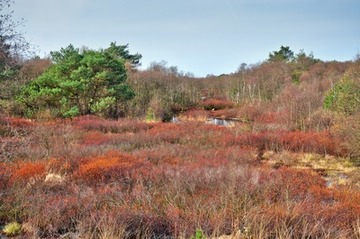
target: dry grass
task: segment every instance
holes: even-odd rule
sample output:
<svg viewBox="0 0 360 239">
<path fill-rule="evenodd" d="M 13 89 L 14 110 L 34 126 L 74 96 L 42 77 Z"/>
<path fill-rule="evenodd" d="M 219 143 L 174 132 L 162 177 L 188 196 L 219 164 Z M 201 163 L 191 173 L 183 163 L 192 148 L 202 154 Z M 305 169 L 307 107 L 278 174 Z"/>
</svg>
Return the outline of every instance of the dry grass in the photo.
<svg viewBox="0 0 360 239">
<path fill-rule="evenodd" d="M 344 186 L 344 185 L 360 187 L 359 181 L 360 173 L 357 165 L 349 159 L 347 158 L 331 156 L 332 155 L 322 155 L 310 153 L 297 153 L 285 151 L 284 152 L 276 153 L 272 151 L 267 151 L 264 155 L 265 162 L 275 168 L 283 166 L 302 169 L 311 169 L 323 176 L 328 182 L 328 186 Z"/>
</svg>

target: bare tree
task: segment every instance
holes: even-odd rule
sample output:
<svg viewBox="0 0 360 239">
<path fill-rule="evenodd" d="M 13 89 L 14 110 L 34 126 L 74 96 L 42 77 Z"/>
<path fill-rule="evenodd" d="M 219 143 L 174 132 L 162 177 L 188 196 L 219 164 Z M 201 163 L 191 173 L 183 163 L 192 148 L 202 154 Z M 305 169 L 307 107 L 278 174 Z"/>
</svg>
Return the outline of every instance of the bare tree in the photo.
<svg viewBox="0 0 360 239">
<path fill-rule="evenodd" d="M 25 39 L 22 33 L 18 32 L 17 28 L 24 23 L 24 19 L 18 20 L 14 20 L 13 15 L 13 10 L 10 9 L 12 3 L 15 3 L 11 0 L 0 0 L 0 79 L 6 79 L 10 78 L 14 75 L 14 71 L 19 65 L 21 61 L 30 48 L 29 43 Z"/>
</svg>

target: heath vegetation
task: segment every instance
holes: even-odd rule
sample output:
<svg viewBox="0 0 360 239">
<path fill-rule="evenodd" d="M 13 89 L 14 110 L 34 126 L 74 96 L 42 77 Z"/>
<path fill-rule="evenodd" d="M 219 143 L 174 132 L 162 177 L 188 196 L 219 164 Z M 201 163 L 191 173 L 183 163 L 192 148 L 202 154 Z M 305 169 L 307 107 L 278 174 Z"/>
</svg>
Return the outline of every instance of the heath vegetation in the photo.
<svg viewBox="0 0 360 239">
<path fill-rule="evenodd" d="M 69 46 L 53 52 L 48 60 L 19 54 L 7 37 L 22 38 L 1 29 L 0 54 L 0 199 L 0 237 L 13 236 L 20 238 L 268 238 L 360 238 L 360 61 L 358 57 L 348 62 L 326 62 L 302 51 L 296 54 L 286 46 L 270 53 L 268 59 L 255 65 L 241 64 L 237 71 L 226 75 L 197 78 L 163 62 L 155 62 L 146 70 L 137 69 L 141 59 L 141 54 L 130 54 L 128 45 L 111 44 L 108 48 L 96 50 Z M 10 24 L 0 26 L 12 29 L 11 15 L 1 17 Z M 11 1 L 0 1 L 0 10 L 4 9 Z"/>
</svg>

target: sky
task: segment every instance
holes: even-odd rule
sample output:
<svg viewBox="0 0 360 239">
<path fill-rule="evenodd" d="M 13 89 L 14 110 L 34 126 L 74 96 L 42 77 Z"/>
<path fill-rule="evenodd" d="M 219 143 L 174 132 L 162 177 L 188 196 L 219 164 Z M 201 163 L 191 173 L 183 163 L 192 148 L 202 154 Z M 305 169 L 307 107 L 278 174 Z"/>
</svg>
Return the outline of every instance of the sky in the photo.
<svg viewBox="0 0 360 239">
<path fill-rule="evenodd" d="M 37 47 L 39 56 L 44 57 L 51 51 L 56 51 L 71 44 L 79 48 L 85 46 L 92 49 L 107 48 L 112 41 L 120 45 L 129 44 L 129 52 L 143 54 L 141 69 L 145 69 L 153 62 L 167 61 L 167 66 L 177 66 L 180 71 L 189 72 L 199 77 L 232 73 L 236 71 L 241 63 L 255 64 L 266 60 L 270 52 L 279 50 L 282 45 L 287 46 L 297 54 L 301 49 L 308 53 L 313 53 L 315 57 L 325 61 L 335 60 L 340 61 L 353 60 L 360 51 L 360 0 L 150 0 L 16 0 L 12 7 L 15 19 L 25 18 L 24 26 L 19 29 L 30 43 Z"/>
</svg>

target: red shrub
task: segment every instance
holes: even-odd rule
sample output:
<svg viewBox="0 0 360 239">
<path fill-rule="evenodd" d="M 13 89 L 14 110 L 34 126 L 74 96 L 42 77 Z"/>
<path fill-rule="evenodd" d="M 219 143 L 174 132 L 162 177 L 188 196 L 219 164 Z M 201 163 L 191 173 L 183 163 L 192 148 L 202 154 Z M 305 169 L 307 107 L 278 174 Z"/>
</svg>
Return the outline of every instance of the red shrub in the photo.
<svg viewBox="0 0 360 239">
<path fill-rule="evenodd" d="M 106 134 L 101 132 L 95 131 L 89 131 L 91 132 L 86 132 L 83 137 L 82 143 L 86 145 L 101 145 L 105 144 L 112 143 L 115 137 L 115 135 L 111 134 Z"/>
<path fill-rule="evenodd" d="M 44 162 L 22 162 L 15 166 L 12 170 L 12 174 L 10 180 L 10 182 L 14 183 L 18 182 L 27 181 L 31 179 L 31 178 L 35 178 L 40 177 L 45 175 L 45 171 L 46 167 Z"/>
<path fill-rule="evenodd" d="M 284 167 L 273 171 L 262 173 L 261 180 L 262 184 L 264 188 L 264 193 L 265 199 L 275 203 L 289 200 L 295 202 L 301 201 L 309 197 L 313 197 L 313 192 L 311 191 L 314 187 L 321 188 L 326 188 L 325 180 L 319 175 L 311 171 L 294 169 Z"/>
<path fill-rule="evenodd" d="M 158 142 L 162 142 L 177 143 L 186 135 L 188 131 L 187 126 L 181 124 L 165 123 L 158 123 L 153 125 L 153 128 L 152 128 L 146 132 L 146 135 Z"/>
<path fill-rule="evenodd" d="M 143 161 L 129 155 L 123 154 L 116 151 L 110 151 L 104 155 L 89 159 L 84 160 L 80 165 L 77 171 L 74 173 L 75 177 L 90 183 L 95 182 L 108 182 L 116 179 L 123 178 L 131 178 L 132 174 L 135 170 L 143 165 Z"/>
<path fill-rule="evenodd" d="M 241 146 L 247 146 L 254 147 L 258 149 L 259 153 L 263 153 L 266 150 L 270 150 L 279 151 L 282 147 L 279 141 L 278 140 L 279 134 L 276 132 L 272 132 L 266 131 L 268 132 L 252 133 L 244 133 L 237 137 L 237 143 Z"/>
<path fill-rule="evenodd" d="M 343 234 L 345 238 L 354 238 L 351 236 L 352 231 L 350 231 L 359 227 L 355 224 L 360 218 L 360 191 L 348 188 L 341 188 L 339 189 L 332 189 L 332 196 L 331 200 L 327 200 L 326 204 L 323 202 L 317 206 L 311 205 L 310 204 L 308 208 L 304 208 L 304 213 L 311 214 L 318 222 L 320 218 L 323 225 L 329 228 L 335 233 Z M 346 236 L 348 232 L 350 235 Z"/>
<path fill-rule="evenodd" d="M 137 132 L 147 130 L 152 126 L 145 122 L 133 119 L 108 120 L 99 117 L 93 116 L 82 116 L 74 119 L 73 124 L 81 129 L 91 131 L 96 130 L 105 133 L 111 132 L 112 133 Z"/>
<path fill-rule="evenodd" d="M 34 125 L 35 124 L 31 121 L 27 119 L 21 118 L 5 118 L 1 120 L 9 124 L 10 126 L 20 128 L 28 128 Z"/>
<path fill-rule="evenodd" d="M 330 154 L 335 155 L 340 153 L 340 149 L 337 147 L 340 145 L 334 137 L 327 131 L 316 132 L 286 131 L 265 131 L 258 133 L 245 133 L 240 135 L 237 139 L 237 143 L 241 145 L 246 145 L 256 147 L 260 150 L 275 150 L 273 151 L 285 150 L 297 152 L 308 152 L 322 154 Z"/>
<path fill-rule="evenodd" d="M 84 202 L 79 195 L 69 190 L 62 193 L 53 193 L 50 191 L 41 193 L 39 189 L 36 194 L 29 194 L 26 199 L 27 203 L 24 205 L 26 214 L 26 219 L 24 218 L 29 230 L 24 233 L 27 233 L 25 238 L 59 238 L 59 235 L 74 229 L 76 221 L 85 215 L 82 215 L 86 210 L 92 210 L 91 206 Z"/>
<path fill-rule="evenodd" d="M 282 133 L 280 140 L 281 145 L 286 149 L 293 151 L 308 152 L 323 154 L 335 154 L 338 152 L 336 139 L 327 131 L 315 132 L 305 132 L 296 131 L 290 132 Z"/>
<path fill-rule="evenodd" d="M 31 127 L 35 124 L 29 120 L 20 118 L 4 118 L 0 117 L 0 138 L 1 136 L 10 137 L 16 137 L 26 135 L 30 133 L 31 131 Z"/>
<path fill-rule="evenodd" d="M 309 189 L 309 190 L 311 197 L 311 201 L 313 202 L 325 204 L 330 204 L 333 202 L 334 198 L 334 194 L 333 192 L 330 188 L 326 187 L 321 183 L 320 185 L 312 185 Z"/>
<path fill-rule="evenodd" d="M 183 161 L 179 156 L 176 149 L 175 148 L 174 152 L 170 151 L 168 146 L 162 146 L 157 148 L 149 149 L 145 149 L 137 151 L 134 155 L 138 158 L 144 160 L 148 161 L 156 165 L 160 163 L 161 164 L 166 164 L 177 165 L 181 163 Z"/>
<path fill-rule="evenodd" d="M 334 190 L 334 194 L 335 200 L 337 200 L 341 203 L 344 208 L 348 208 L 349 211 L 351 211 L 351 215 L 355 218 L 360 218 L 360 191 L 358 190 L 353 189 L 349 188 L 340 188 Z"/>
</svg>

